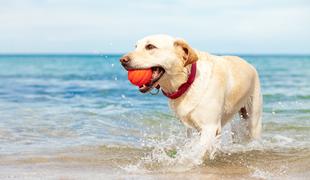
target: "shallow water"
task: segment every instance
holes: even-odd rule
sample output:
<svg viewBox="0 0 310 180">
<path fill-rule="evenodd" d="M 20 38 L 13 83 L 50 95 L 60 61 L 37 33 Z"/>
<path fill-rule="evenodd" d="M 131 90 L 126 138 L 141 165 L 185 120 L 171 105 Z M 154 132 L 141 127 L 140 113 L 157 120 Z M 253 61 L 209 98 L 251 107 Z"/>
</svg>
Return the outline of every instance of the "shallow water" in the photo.
<svg viewBox="0 0 310 180">
<path fill-rule="evenodd" d="M 145 178 L 218 178 L 237 179 L 241 178 L 292 179 L 306 179 L 310 173 L 310 60 L 310 56 L 242 56 L 257 68 L 260 75 L 264 100 L 263 127 L 263 136 L 261 141 L 232 144 L 229 133 L 232 125 L 241 128 L 238 118 L 234 118 L 234 122 L 225 127 L 221 146 L 213 160 L 206 158 L 200 165 L 193 165 L 187 161 L 179 160 L 189 154 L 191 139 L 185 138 L 185 128 L 173 115 L 168 108 L 166 98 L 161 95 L 155 96 L 140 94 L 127 80 L 126 73 L 118 64 L 118 55 L 1 55 L 0 59 L 0 178 L 38 178 L 42 177 L 57 178 L 101 178 L 106 177 L 136 178 L 140 179 Z"/>
</svg>

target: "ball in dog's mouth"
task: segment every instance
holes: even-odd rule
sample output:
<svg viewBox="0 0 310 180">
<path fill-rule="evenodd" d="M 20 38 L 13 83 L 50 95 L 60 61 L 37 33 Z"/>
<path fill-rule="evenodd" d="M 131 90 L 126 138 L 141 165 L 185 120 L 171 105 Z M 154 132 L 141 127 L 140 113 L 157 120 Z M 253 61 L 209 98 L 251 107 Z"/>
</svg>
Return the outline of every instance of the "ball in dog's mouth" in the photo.
<svg viewBox="0 0 310 180">
<path fill-rule="evenodd" d="M 158 85 L 157 83 L 163 75 L 165 72 L 165 71 L 162 67 L 156 66 L 158 67 L 154 67 L 150 68 L 152 69 L 152 78 L 150 82 L 139 87 L 139 91 L 143 93 L 145 93 L 151 90 Z"/>
</svg>

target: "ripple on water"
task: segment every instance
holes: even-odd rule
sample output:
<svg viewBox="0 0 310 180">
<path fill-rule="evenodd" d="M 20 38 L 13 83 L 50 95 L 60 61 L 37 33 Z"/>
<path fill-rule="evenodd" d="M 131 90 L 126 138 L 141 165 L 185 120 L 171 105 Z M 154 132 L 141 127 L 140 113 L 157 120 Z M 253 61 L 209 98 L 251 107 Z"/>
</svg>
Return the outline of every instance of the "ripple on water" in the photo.
<svg viewBox="0 0 310 180">
<path fill-rule="evenodd" d="M 105 174 L 112 172 L 118 175 L 122 173 L 153 177 L 162 173 L 164 177 L 181 178 L 205 177 L 214 178 L 257 178 L 290 177 L 297 173 L 302 177 L 310 170 L 309 140 L 310 98 L 309 94 L 310 66 L 309 56 L 253 56 L 245 57 L 257 68 L 261 78 L 262 90 L 264 96 L 263 137 L 261 142 L 232 144 L 230 135 L 222 138 L 227 138 L 213 160 L 207 159 L 202 164 L 191 166 L 187 163 L 182 164 L 178 157 L 186 156 L 187 144 L 190 140 L 185 138 L 185 128 L 173 115 L 168 109 L 166 97 L 160 96 L 141 95 L 127 80 L 126 73 L 117 62 L 118 56 L 0 56 L 0 153 L 2 169 L 10 171 L 9 166 L 14 167 L 14 173 L 27 172 L 27 168 L 35 166 L 45 172 L 56 167 L 64 170 L 59 174 L 77 174 L 77 178 L 84 177 L 86 168 L 93 175 L 106 170 Z M 51 170 L 51 175 L 57 171 Z M 16 167 L 21 171 L 15 171 Z"/>
</svg>

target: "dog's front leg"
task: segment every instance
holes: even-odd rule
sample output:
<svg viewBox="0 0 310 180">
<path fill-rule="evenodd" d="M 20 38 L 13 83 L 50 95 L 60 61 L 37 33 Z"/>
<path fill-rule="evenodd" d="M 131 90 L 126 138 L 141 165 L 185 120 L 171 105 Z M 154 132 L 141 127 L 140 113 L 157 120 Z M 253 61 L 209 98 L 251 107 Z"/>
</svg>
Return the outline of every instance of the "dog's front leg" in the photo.
<svg viewBox="0 0 310 180">
<path fill-rule="evenodd" d="M 223 107 L 221 103 L 218 103 L 221 101 L 215 101 L 219 99 L 215 99 L 214 102 L 210 101 L 197 109 L 192 114 L 193 121 L 194 121 L 198 128 L 200 133 L 200 137 L 197 144 L 204 154 L 207 152 L 208 156 L 209 154 L 210 159 L 214 158 L 214 154 L 219 146 L 220 144 L 221 125 L 222 111 Z M 207 109 L 208 111 L 205 110 Z"/>
<path fill-rule="evenodd" d="M 208 157 L 211 159 L 213 159 L 217 148 L 215 147 L 217 147 L 216 143 L 218 142 L 216 137 L 217 129 L 218 129 L 216 125 L 210 125 L 210 124 L 207 126 L 205 126 L 200 129 L 199 134 L 200 132 L 200 137 L 194 141 L 191 142 L 190 155 L 188 158 L 190 160 L 195 159 L 201 161 L 203 161 L 204 157 Z"/>
<path fill-rule="evenodd" d="M 201 133 L 199 141 L 199 146 L 203 147 L 208 155 L 209 155 L 209 158 L 212 159 L 214 158 L 214 154 L 219 145 L 220 141 L 219 139 L 220 137 L 220 127 L 221 126 L 208 124 L 208 125 L 204 127 L 201 129 Z"/>
<path fill-rule="evenodd" d="M 213 158 L 216 150 L 220 144 L 221 124 L 222 113 L 223 105 L 220 100 L 222 99 L 220 98 L 216 98 L 210 100 L 203 104 L 199 107 L 191 114 L 192 120 L 198 126 L 196 126 L 200 133 L 200 139 L 199 139 L 197 144 L 205 154 L 206 151 L 208 153 L 210 158 Z"/>
</svg>

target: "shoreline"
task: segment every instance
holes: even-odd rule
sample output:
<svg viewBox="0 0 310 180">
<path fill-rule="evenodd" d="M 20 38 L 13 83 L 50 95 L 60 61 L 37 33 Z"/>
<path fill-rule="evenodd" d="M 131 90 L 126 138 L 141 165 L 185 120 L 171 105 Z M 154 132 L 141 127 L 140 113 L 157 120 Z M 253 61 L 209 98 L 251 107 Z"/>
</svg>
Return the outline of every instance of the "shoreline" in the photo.
<svg viewBox="0 0 310 180">
<path fill-rule="evenodd" d="M 145 162 L 146 154 L 151 154 L 151 149 L 117 148 L 108 148 L 105 146 L 70 148 L 64 151 L 54 152 L 44 152 L 37 154 L 22 154 L 2 155 L 0 165 L 0 179 L 98 179 L 170 179 L 174 178 L 187 179 L 201 179 L 205 178 L 218 179 L 301 179 L 310 175 L 310 153 L 309 149 L 297 152 L 269 152 L 265 150 L 256 150 L 226 154 L 220 154 L 216 156 L 214 160 L 206 160 L 203 165 L 196 166 L 190 169 L 186 168 L 186 164 L 171 164 L 167 161 L 159 162 L 154 159 Z"/>
</svg>

